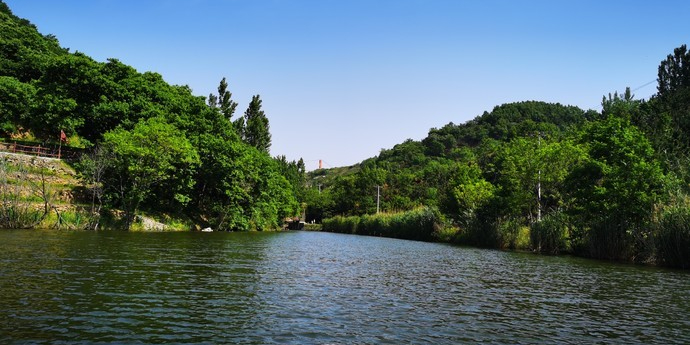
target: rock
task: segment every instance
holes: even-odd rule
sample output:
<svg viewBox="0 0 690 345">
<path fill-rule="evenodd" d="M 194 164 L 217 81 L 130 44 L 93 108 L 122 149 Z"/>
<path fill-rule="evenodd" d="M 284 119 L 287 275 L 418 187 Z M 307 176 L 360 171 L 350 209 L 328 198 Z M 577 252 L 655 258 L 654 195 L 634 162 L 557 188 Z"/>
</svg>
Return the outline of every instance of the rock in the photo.
<svg viewBox="0 0 690 345">
<path fill-rule="evenodd" d="M 167 230 L 167 225 L 166 225 L 151 218 L 143 216 L 137 215 L 136 217 L 141 223 L 144 230 L 145 231 L 162 231 Z"/>
</svg>

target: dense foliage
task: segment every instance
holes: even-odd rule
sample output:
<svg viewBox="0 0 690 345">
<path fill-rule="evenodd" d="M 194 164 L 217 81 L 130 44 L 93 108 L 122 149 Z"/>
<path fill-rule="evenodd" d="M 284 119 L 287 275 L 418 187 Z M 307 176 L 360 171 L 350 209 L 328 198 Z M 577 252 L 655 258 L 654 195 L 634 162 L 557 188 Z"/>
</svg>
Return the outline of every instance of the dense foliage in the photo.
<svg viewBox="0 0 690 345">
<path fill-rule="evenodd" d="M 431 208 L 427 207 L 422 207 L 416 209 L 404 212 L 388 214 L 389 213 L 380 214 L 344 217 L 345 216 L 338 216 L 327 219 L 323 223 L 323 230 L 332 232 L 357 234 L 361 235 L 378 236 L 427 241 L 435 239 L 439 236 L 440 214 Z"/>
<path fill-rule="evenodd" d="M 294 167 L 297 162 L 283 162 L 269 157 L 270 137 L 268 120 L 261 108 L 261 98 L 256 94 L 245 114 L 245 122 L 240 129 L 232 123 L 232 119 L 237 103 L 232 100 L 225 77 L 221 81 L 217 95 L 212 95 L 207 99 L 193 95 L 189 87 L 168 85 L 159 74 L 149 72 L 141 73 L 115 59 L 100 63 L 79 52 L 72 53 L 60 47 L 54 36 L 42 36 L 31 23 L 13 15 L 6 5 L 0 1 L 0 135 L 6 138 L 35 140 L 42 143 L 59 141 L 61 130 L 67 134 L 69 145 L 97 151 L 85 157 L 79 165 L 84 179 L 91 188 L 93 210 L 98 213 L 117 208 L 124 212 L 124 225 L 129 227 L 138 211 L 179 213 L 185 215 L 198 225 L 227 230 L 277 229 L 284 217 L 298 215 L 297 187 L 290 184 L 299 182 L 285 166 Z"/>
<path fill-rule="evenodd" d="M 660 63 L 658 93 L 648 100 L 636 100 L 629 89 L 603 97 L 601 112 L 582 110 L 576 107 L 532 101 L 501 105 L 464 124 L 458 125 L 451 123 L 439 129 L 431 129 L 427 137 L 420 141 L 408 140 L 347 170 L 315 171 L 310 174 L 311 189 L 306 192 L 308 218 L 324 219 L 324 227 L 339 229 L 349 226 L 360 232 L 362 217 L 375 212 L 377 186 L 381 186 L 380 208 L 387 212 L 408 210 L 423 206 L 438 208 L 456 230 L 453 241 L 487 247 L 524 249 L 553 254 L 567 252 L 590 257 L 629 260 L 687 267 L 690 255 L 687 206 L 690 189 L 690 72 L 690 53 L 682 45 Z"/>
</svg>

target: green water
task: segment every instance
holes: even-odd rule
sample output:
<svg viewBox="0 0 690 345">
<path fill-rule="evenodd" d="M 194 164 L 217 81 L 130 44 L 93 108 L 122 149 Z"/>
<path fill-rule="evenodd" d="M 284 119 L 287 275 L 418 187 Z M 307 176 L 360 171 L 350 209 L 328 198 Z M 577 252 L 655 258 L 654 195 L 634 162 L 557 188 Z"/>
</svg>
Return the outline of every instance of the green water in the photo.
<svg viewBox="0 0 690 345">
<path fill-rule="evenodd" d="M 447 245 L 358 236 L 307 232 L 267 233 L 159 233 L 4 231 L 0 231 L 0 344 L 431 344 L 487 343 L 502 344 L 658 344 L 690 344 L 690 276 L 685 272 L 564 257 L 551 257 L 456 247 Z"/>
</svg>

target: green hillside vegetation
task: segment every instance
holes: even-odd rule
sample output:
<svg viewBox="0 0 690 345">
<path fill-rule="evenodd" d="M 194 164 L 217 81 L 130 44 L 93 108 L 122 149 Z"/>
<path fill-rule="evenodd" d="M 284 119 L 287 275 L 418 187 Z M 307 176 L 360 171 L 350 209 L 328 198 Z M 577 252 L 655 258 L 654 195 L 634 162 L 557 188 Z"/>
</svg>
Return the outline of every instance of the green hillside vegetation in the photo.
<svg viewBox="0 0 690 345">
<path fill-rule="evenodd" d="M 56 38 L 40 34 L 32 24 L 13 15 L 7 5 L 0 1 L 0 134 L 5 140 L 22 139 L 44 144 L 58 143 L 62 130 L 68 137 L 67 145 L 85 148 L 88 153 L 80 162 L 74 163 L 84 185 L 90 188 L 84 201 L 91 201 L 95 220 L 87 223 L 97 227 L 101 216 L 108 210 L 121 210 L 125 227 L 130 228 L 139 212 L 169 212 L 185 217 L 198 226 L 224 230 L 265 230 L 279 228 L 284 217 L 297 215 L 299 211 L 299 167 L 297 163 L 269 157 L 270 137 L 268 119 L 262 110 L 260 95 L 254 96 L 244 116 L 234 116 L 236 104 L 231 98 L 224 78 L 219 85 L 219 94 L 207 98 L 194 96 L 188 86 L 169 85 L 157 72 L 139 72 L 116 59 L 98 62 L 84 54 L 61 48 Z"/>
<path fill-rule="evenodd" d="M 347 224 L 360 224 L 363 216 L 376 214 L 377 185 L 381 187 L 380 208 L 386 212 L 400 212 L 401 216 L 423 206 L 438 210 L 443 221 L 436 229 L 444 233 L 425 238 L 448 238 L 448 227 L 455 229 L 449 241 L 485 247 L 530 250 L 547 254 L 568 253 L 589 257 L 690 267 L 690 171 L 690 53 L 682 45 L 659 64 L 658 94 L 647 100 L 636 100 L 628 88 L 623 94 L 614 93 L 603 98 L 601 112 L 556 104 L 532 101 L 501 105 L 464 124 L 449 124 L 439 129 L 432 128 L 422 141 L 407 140 L 347 170 L 311 172 L 307 180 L 312 190 L 307 192 L 307 218 L 322 219 L 326 229 L 333 228 L 340 232 L 358 232 L 356 226 L 344 230 Z M 313 191 L 317 183 L 321 185 L 321 194 Z"/>
<path fill-rule="evenodd" d="M 240 115 L 225 78 L 219 82 L 217 92 L 206 97 L 194 96 L 188 86 L 169 85 L 157 72 L 140 72 L 114 58 L 101 63 L 80 52 L 69 52 L 51 35 L 43 35 L 27 20 L 19 18 L 0 0 L 0 139 L 82 149 L 83 158 L 70 162 L 78 179 L 47 182 L 41 169 L 3 161 L 1 185 L 4 201 L 1 227 L 33 227 L 53 224 L 74 228 L 137 227 L 142 214 L 175 221 L 178 228 L 212 227 L 217 230 L 267 230 L 279 228 L 284 218 L 302 215 L 335 231 L 428 240 L 440 240 L 493 248 L 519 249 L 551 254 L 568 253 L 589 257 L 690 267 L 690 53 L 685 45 L 675 49 L 658 66 L 658 92 L 647 100 L 637 100 L 629 89 L 603 97 L 601 111 L 585 110 L 571 106 L 534 101 L 503 104 L 465 123 L 434 128 L 420 141 L 408 140 L 354 166 L 305 172 L 304 162 L 270 157 L 271 133 L 260 95 L 253 96 L 247 109 Z M 70 198 L 53 198 L 55 189 Z M 61 132 L 69 139 L 62 143 Z"/>
<path fill-rule="evenodd" d="M 0 209 L 0 227 L 7 228 L 25 228 L 58 226 L 60 222 L 67 217 L 75 215 L 73 200 L 74 191 L 80 184 L 73 169 L 65 163 L 59 160 L 47 160 L 42 158 L 0 153 L 0 201 L 2 205 Z"/>
</svg>

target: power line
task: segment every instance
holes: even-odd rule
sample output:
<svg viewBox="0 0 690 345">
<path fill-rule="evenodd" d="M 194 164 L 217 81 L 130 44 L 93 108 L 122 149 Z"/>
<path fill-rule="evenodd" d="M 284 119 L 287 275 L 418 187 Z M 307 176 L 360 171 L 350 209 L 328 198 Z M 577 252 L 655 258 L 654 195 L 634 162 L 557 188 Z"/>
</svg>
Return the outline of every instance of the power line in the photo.
<svg viewBox="0 0 690 345">
<path fill-rule="evenodd" d="M 639 90 L 656 82 L 657 82 L 657 79 L 655 79 L 633 89 L 631 89 L 631 93 Z M 603 106 L 602 104 L 598 104 L 595 108 L 594 106 L 595 109 L 602 108 Z"/>
<path fill-rule="evenodd" d="M 645 84 L 638 87 L 630 91 L 633 92 L 634 92 L 647 86 L 653 83 L 657 82 L 657 79 L 655 79 L 651 81 L 646 83 Z"/>
</svg>

